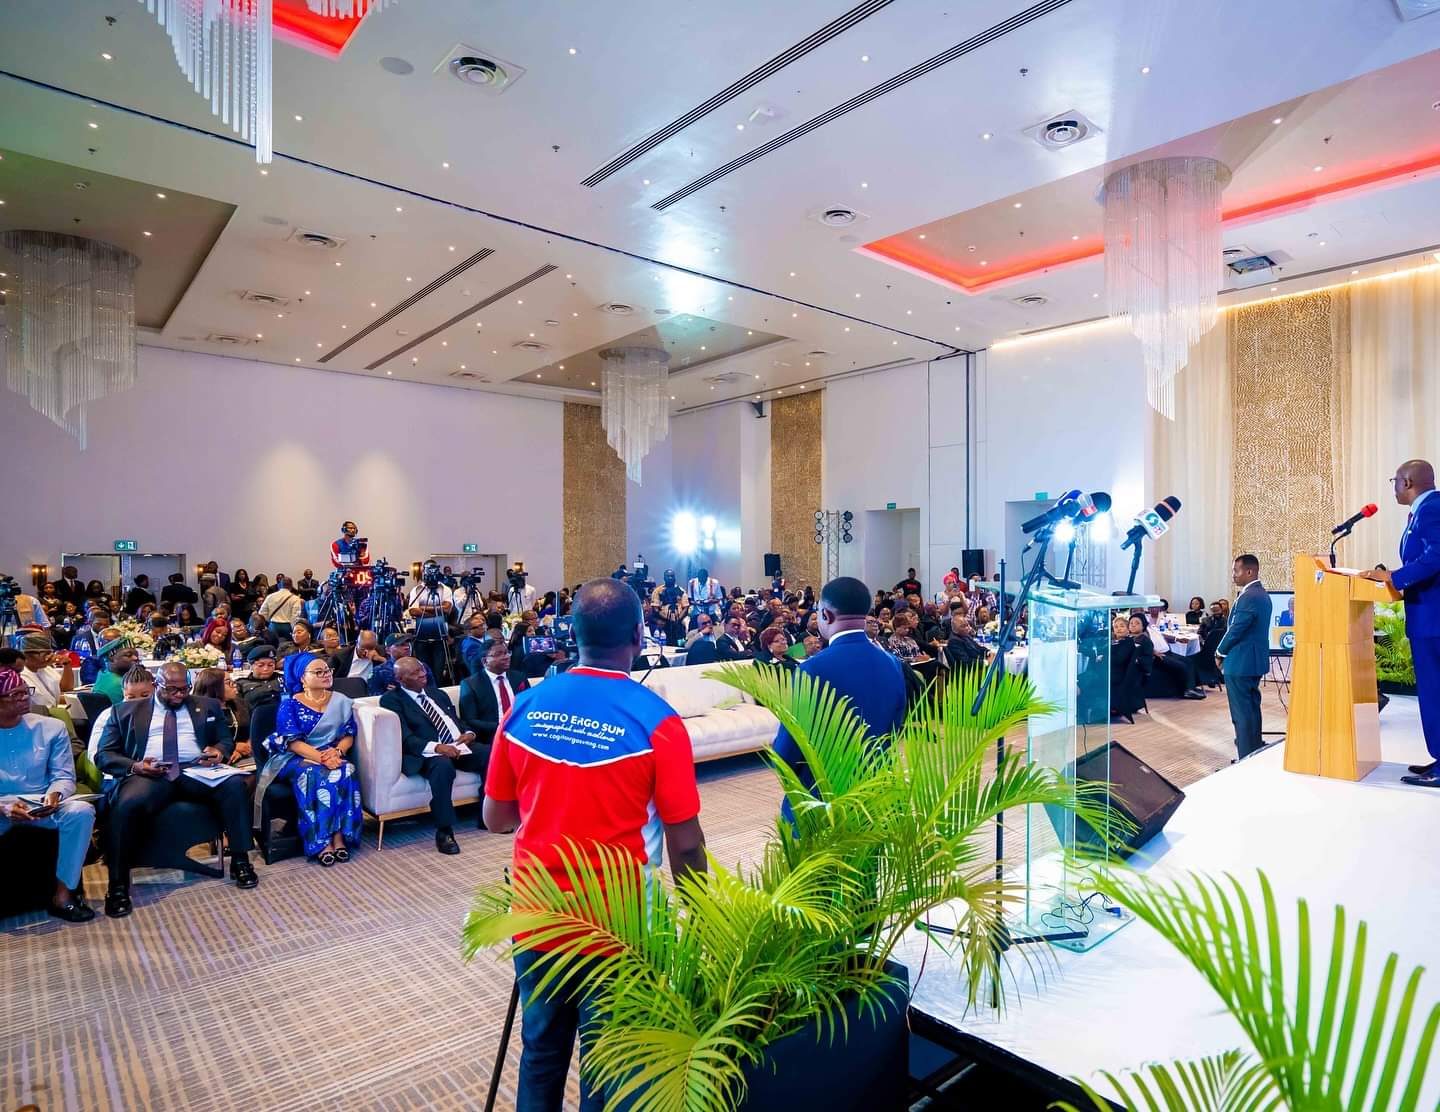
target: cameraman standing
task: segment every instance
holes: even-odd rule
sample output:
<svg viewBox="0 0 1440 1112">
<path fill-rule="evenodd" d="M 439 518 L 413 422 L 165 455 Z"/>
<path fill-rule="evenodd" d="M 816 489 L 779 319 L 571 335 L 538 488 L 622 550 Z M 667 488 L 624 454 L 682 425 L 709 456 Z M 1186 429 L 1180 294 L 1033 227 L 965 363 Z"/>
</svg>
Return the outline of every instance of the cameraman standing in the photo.
<svg viewBox="0 0 1440 1112">
<path fill-rule="evenodd" d="M 506 609 L 513 614 L 518 614 L 526 610 L 533 609 L 536 596 L 536 589 L 526 582 L 526 573 L 519 564 L 507 572 L 508 586 L 506 598 Z"/>
<path fill-rule="evenodd" d="M 407 615 L 415 620 L 416 628 L 413 649 L 415 657 L 427 665 L 437 684 L 453 682 L 446 667 L 448 652 L 449 622 L 454 613 L 453 588 L 446 581 L 437 562 L 428 559 L 423 565 L 420 579 L 411 590 L 407 600 Z"/>
</svg>

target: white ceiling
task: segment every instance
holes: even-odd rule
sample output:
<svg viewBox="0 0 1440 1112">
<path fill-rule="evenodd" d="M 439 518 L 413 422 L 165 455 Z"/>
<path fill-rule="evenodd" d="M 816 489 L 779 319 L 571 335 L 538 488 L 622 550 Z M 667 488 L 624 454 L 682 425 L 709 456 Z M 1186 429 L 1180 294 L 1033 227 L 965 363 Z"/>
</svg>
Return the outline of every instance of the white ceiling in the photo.
<svg viewBox="0 0 1440 1112">
<path fill-rule="evenodd" d="M 594 399 L 593 393 L 535 385 L 534 370 L 655 323 L 657 307 L 794 338 L 733 361 L 748 380 L 712 390 L 702 374 L 676 381 L 678 407 L 816 383 L 832 373 L 985 345 L 999 336 L 1097 315 L 1102 265 L 1095 259 L 1043 275 L 1044 309 L 1022 312 L 1008 300 L 1037 282 L 972 298 L 858 252 L 859 244 L 1029 191 L 1278 104 L 1287 107 L 1286 149 L 1297 162 L 1346 155 L 1323 138 L 1321 89 L 1440 48 L 1440 16 L 1403 23 L 1390 0 L 1073 0 L 763 156 L 660 212 L 650 206 L 676 189 L 918 63 L 1023 11 L 1022 0 L 895 0 L 589 189 L 581 181 L 627 148 L 844 13 L 843 2 L 574 4 L 558 0 L 405 0 L 366 20 L 338 60 L 275 45 L 275 164 L 262 177 L 248 150 L 208 135 L 222 128 L 182 79 L 163 31 L 135 2 L 10 0 L 0 12 L 0 69 L 52 89 L 0 77 L 0 147 L 235 205 L 237 211 L 155 343 L 204 350 L 208 333 L 264 334 L 245 354 L 364 374 L 442 381 L 462 363 L 491 379 L 483 388 Z M 1324 227 L 1327 250 L 1296 273 L 1394 254 L 1440 241 L 1435 181 L 1421 180 L 1246 226 L 1244 241 L 1294 253 Z M 460 42 L 526 71 L 503 95 L 484 94 L 433 70 Z M 1054 154 L 1021 135 L 1023 129 L 1062 109 L 1078 109 L 1103 129 L 1100 138 Z M 318 358 L 481 247 L 494 253 L 323 365 Z M 557 268 L 373 371 L 367 365 L 545 264 Z M 298 247 L 284 238 L 299 226 L 346 238 L 335 254 Z M 820 226 L 810 215 L 836 203 L 856 208 L 865 220 L 845 231 Z M 238 300 L 246 288 L 297 298 L 284 318 Z M 398 78 L 378 66 L 382 56 L 407 58 L 415 72 Z M 597 310 L 617 299 L 643 311 L 624 319 Z M 551 350 L 538 354 L 513 348 L 533 331 Z M 749 120 L 759 106 L 778 113 L 769 123 Z M 805 351 L 833 353 L 803 367 Z M 123 244 L 145 257 L 145 241 Z"/>
</svg>

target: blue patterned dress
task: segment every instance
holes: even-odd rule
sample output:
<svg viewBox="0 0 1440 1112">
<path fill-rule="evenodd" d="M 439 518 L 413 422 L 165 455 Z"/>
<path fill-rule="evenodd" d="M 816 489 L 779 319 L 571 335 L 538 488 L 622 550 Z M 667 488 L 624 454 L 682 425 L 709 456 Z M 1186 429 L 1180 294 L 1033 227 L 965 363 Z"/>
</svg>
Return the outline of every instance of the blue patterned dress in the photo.
<svg viewBox="0 0 1440 1112">
<path fill-rule="evenodd" d="M 333 834 L 340 831 L 348 848 L 359 844 L 363 825 L 361 799 L 355 764 L 347 760 L 332 771 L 292 753 L 275 779 L 291 783 L 299 813 L 299 826 L 306 856 L 317 856 L 325 851 Z M 293 698 L 284 698 L 278 710 L 275 730 L 263 743 L 270 754 L 288 753 L 288 745 L 295 740 L 306 740 L 323 715 Z M 355 736 L 356 727 L 352 717 L 336 733 L 336 737 Z M 332 742 L 316 748 L 329 748 Z"/>
</svg>

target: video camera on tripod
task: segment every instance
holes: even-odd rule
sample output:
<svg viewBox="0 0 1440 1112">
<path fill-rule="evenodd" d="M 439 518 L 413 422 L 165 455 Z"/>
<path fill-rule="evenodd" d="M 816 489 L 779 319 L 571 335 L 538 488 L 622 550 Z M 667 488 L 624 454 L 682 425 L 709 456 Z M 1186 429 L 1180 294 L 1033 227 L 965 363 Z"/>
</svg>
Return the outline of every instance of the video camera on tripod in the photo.
<svg viewBox="0 0 1440 1112">
<path fill-rule="evenodd" d="M 459 578 L 452 574 L 450 575 L 445 574 L 441 566 L 435 560 L 426 560 L 421 569 L 420 583 L 428 589 L 435 590 L 442 586 L 454 589 L 459 585 Z"/>
<path fill-rule="evenodd" d="M 371 569 L 370 590 L 365 603 L 368 619 L 368 625 L 382 641 L 399 626 L 401 611 L 401 594 L 407 577 L 387 560 L 381 557 Z"/>
</svg>

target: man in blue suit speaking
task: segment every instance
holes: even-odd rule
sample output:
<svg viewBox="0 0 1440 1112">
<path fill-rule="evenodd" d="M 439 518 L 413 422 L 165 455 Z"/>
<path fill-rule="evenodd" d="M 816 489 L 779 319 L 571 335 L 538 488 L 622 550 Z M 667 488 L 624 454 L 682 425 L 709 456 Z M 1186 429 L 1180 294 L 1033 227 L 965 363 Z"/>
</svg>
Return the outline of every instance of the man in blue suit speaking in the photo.
<svg viewBox="0 0 1440 1112">
<path fill-rule="evenodd" d="M 1440 499 L 1435 498 L 1435 471 L 1428 461 L 1413 459 L 1400 465 L 1391 481 L 1396 502 L 1409 508 L 1410 515 L 1399 545 L 1402 566 L 1392 571 L 1364 572 L 1366 578 L 1386 583 L 1404 594 L 1406 633 L 1411 645 L 1422 728 L 1431 762 L 1410 767 L 1412 775 L 1401 778 L 1404 783 L 1440 788 L 1440 683 Z"/>
<path fill-rule="evenodd" d="M 1260 563 L 1256 555 L 1246 554 L 1235 558 L 1232 567 L 1232 582 L 1241 589 L 1233 606 L 1227 630 L 1214 655 L 1222 665 L 1238 757 L 1243 758 L 1263 747 L 1260 687 L 1261 679 L 1269 670 L 1269 631 L 1273 609 L 1272 599 L 1259 580 Z"/>
<path fill-rule="evenodd" d="M 902 725 L 907 711 L 906 688 L 900 662 L 869 639 L 865 631 L 865 620 L 872 602 L 865 583 L 853 577 L 839 577 L 826 584 L 820 594 L 818 612 L 819 633 L 828 646 L 801 664 L 799 669 L 829 684 L 839 695 L 848 697 L 872 737 L 884 736 Z M 782 725 L 773 743 L 774 752 L 795 770 L 804 784 L 813 788 L 814 780 L 793 740 Z M 781 811 L 787 819 L 792 819 L 788 801 Z"/>
</svg>

